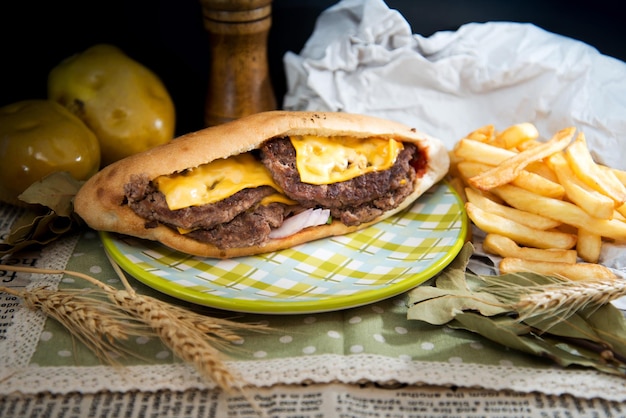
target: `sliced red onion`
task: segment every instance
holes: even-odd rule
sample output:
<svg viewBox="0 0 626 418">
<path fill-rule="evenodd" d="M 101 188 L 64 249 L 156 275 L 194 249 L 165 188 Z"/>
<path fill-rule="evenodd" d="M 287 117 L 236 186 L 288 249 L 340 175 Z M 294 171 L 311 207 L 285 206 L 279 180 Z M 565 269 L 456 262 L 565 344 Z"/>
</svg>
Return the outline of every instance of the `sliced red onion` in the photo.
<svg viewBox="0 0 626 418">
<path fill-rule="evenodd" d="M 328 222 L 330 214 L 330 209 L 317 209 L 308 209 L 286 219 L 280 227 L 271 231 L 269 235 L 270 238 L 275 239 L 283 238 L 294 234 L 308 227 L 322 225 Z"/>
</svg>

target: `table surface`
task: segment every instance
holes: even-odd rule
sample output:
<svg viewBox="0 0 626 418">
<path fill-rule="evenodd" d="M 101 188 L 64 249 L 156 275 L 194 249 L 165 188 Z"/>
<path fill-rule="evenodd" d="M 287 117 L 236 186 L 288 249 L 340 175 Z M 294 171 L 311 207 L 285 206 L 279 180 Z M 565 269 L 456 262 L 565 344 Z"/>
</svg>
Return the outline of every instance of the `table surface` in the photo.
<svg viewBox="0 0 626 418">
<path fill-rule="evenodd" d="M 406 320 L 406 294 L 356 308 L 316 314 L 281 315 L 241 314 L 192 305 L 160 293 L 129 277 L 133 287 L 140 294 L 151 296 L 175 305 L 185 306 L 212 316 L 242 323 L 262 323 L 273 330 L 263 333 L 245 332 L 224 359 L 228 365 L 254 387 L 262 388 L 315 383 L 325 385 L 337 383 L 352 385 L 359 383 L 390 384 L 424 389 L 438 387 L 445 392 L 455 388 L 483 388 L 500 394 L 514 392 L 528 395 L 538 391 L 546 396 L 588 399 L 597 398 L 617 405 L 626 399 L 626 389 L 622 379 L 588 370 L 562 369 L 549 362 L 507 349 L 471 333 Z M 165 392 L 216 390 L 214 386 L 177 358 L 156 337 L 137 338 L 128 344 L 130 352 L 141 355 L 116 359 L 124 366 L 122 374 L 117 367 L 103 363 L 56 321 L 47 320 L 25 308 L 15 312 L 10 336 L 0 342 L 4 372 L 0 384 L 0 394 L 10 401 L 13 392 L 22 392 L 22 401 L 44 394 L 60 402 L 78 392 L 91 397 L 108 392 L 145 392 L 159 397 Z M 39 255 L 37 266 L 82 272 L 119 288 L 121 283 L 105 254 L 99 235 L 93 231 L 87 230 L 48 246 Z M 56 283 L 60 291 L 87 286 L 79 279 L 66 274 L 23 277 L 16 279 L 32 286 L 38 281 L 50 285 Z M 32 258 L 30 254 L 25 254 L 23 263 Z"/>
</svg>

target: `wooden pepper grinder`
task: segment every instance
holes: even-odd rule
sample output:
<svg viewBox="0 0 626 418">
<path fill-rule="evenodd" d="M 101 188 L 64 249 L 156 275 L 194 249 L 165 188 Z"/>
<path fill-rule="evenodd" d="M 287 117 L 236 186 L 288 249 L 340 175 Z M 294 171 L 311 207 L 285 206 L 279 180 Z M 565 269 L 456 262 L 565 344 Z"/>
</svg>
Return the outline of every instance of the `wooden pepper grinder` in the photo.
<svg viewBox="0 0 626 418">
<path fill-rule="evenodd" d="M 270 78 L 267 53 L 268 32 L 271 26 L 272 0 L 201 0 L 203 14 L 204 28 L 208 32 L 211 56 L 209 78 L 204 121 L 206 126 L 213 126 L 251 114 L 276 109 L 276 100 Z"/>
</svg>

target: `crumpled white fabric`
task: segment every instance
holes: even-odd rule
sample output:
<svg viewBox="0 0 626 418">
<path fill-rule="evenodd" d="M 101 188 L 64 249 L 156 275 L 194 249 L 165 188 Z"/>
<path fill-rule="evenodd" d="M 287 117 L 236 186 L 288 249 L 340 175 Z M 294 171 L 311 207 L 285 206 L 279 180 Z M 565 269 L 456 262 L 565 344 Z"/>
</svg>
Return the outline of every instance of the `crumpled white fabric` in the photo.
<svg viewBox="0 0 626 418">
<path fill-rule="evenodd" d="M 353 112 L 383 117 L 405 123 L 441 139 L 449 149 L 466 134 L 486 124 L 493 124 L 498 130 L 519 122 L 533 122 L 543 137 L 548 138 L 562 128 L 572 125 L 583 132 L 597 162 L 626 170 L 626 63 L 604 55 L 585 43 L 545 31 L 531 24 L 496 22 L 467 24 L 454 31 L 442 31 L 427 37 L 412 33 L 409 24 L 398 11 L 390 9 L 382 0 L 342 0 L 319 15 L 315 29 L 300 54 L 289 52 L 283 57 L 288 85 L 283 107 L 290 110 L 320 110 Z"/>
</svg>

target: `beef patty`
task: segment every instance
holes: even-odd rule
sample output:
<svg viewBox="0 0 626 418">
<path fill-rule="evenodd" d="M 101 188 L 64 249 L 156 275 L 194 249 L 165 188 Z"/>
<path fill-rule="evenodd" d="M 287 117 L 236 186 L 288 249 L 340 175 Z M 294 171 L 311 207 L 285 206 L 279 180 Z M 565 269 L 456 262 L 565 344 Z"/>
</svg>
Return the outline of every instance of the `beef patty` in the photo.
<svg viewBox="0 0 626 418">
<path fill-rule="evenodd" d="M 215 203 L 172 210 L 168 207 L 164 196 L 146 176 L 133 176 L 130 183 L 125 185 L 125 192 L 126 202 L 133 211 L 145 220 L 147 228 L 155 227 L 160 223 L 175 228 L 190 230 L 189 237 L 205 242 L 211 243 L 222 249 L 253 245 L 261 245 L 269 239 L 269 234 L 272 229 L 281 225 L 287 213 L 287 207 L 282 204 L 259 205 L 260 201 L 265 197 L 275 193 L 274 189 L 268 186 L 245 189 L 224 200 Z"/>
<path fill-rule="evenodd" d="M 296 152 L 289 138 L 275 138 L 261 145 L 261 159 L 272 175 L 277 184 L 281 187 L 287 196 L 308 208 L 323 207 L 330 209 L 333 217 L 340 219 L 342 223 L 351 226 L 371 221 L 385 212 L 397 207 L 413 191 L 416 172 L 413 167 L 419 165 L 413 160 L 423 158 L 414 144 L 406 143 L 391 169 L 368 173 L 346 181 L 325 185 L 315 185 L 302 182 L 296 166 Z"/>
</svg>

